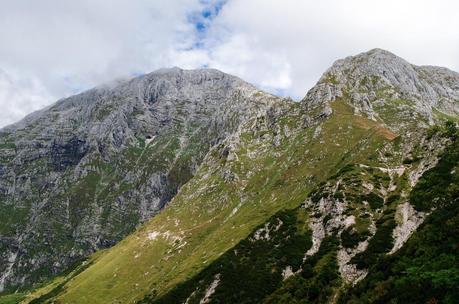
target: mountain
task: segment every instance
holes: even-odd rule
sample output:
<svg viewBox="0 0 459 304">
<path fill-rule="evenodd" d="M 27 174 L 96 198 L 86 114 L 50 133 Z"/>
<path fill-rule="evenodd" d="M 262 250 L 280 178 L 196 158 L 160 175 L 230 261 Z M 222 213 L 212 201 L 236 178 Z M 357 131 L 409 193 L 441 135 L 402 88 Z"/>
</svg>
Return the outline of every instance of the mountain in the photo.
<svg viewBox="0 0 459 304">
<path fill-rule="evenodd" d="M 48 278 L 100 248 L 110 247 L 160 210 L 194 174 L 209 149 L 237 130 L 239 125 L 249 117 L 262 113 L 282 100 L 263 92 L 236 77 L 214 70 L 202 70 L 188 71 L 175 68 L 162 70 L 130 80 L 108 84 L 62 100 L 47 108 L 29 115 L 23 121 L 0 130 L 0 290 L 22 286 Z"/>
<path fill-rule="evenodd" d="M 415 66 L 387 51 L 379 49 L 374 49 L 366 53 L 336 61 L 323 75 L 316 86 L 308 93 L 305 102 L 310 103 L 315 101 L 332 100 L 338 97 L 347 97 L 357 112 L 363 112 L 372 119 L 378 118 L 395 130 L 404 127 L 407 123 L 415 121 L 419 123 L 428 124 L 434 123 L 436 116 L 444 115 L 456 118 L 459 113 L 459 98 L 458 73 L 444 68 L 428 66 Z"/>
<path fill-rule="evenodd" d="M 189 177 L 181 183 L 167 205 L 153 217 L 111 248 L 100 250 L 33 290 L 11 296 L 29 303 L 372 303 L 437 303 L 453 303 L 459 294 L 458 237 L 457 233 L 459 185 L 457 129 L 459 98 L 459 74 L 443 68 L 415 66 L 387 51 L 377 49 L 334 62 L 300 103 L 279 99 L 249 87 L 243 103 L 247 109 L 231 116 L 238 119 L 219 139 L 209 142 Z M 94 192 L 106 185 L 107 175 L 116 183 L 126 175 L 124 167 L 118 166 L 107 172 L 99 169 L 100 178 L 94 180 Z M 108 165 L 125 158 L 124 150 L 112 145 L 105 157 L 99 152 L 101 161 Z M 159 154 L 152 149 L 138 154 L 143 162 L 155 162 Z M 222 115 L 221 104 L 241 109 L 233 97 L 212 107 Z M 209 84 L 208 90 L 220 92 L 220 80 Z M 90 197 L 91 204 L 100 204 L 102 196 Z M 61 196 L 72 196 L 72 188 L 66 188 Z M 132 169 L 138 175 L 146 170 L 146 166 Z M 18 136 L 17 126 L 9 129 L 12 136 Z M 118 206 L 133 203 L 129 196 Z M 116 102 L 117 98 L 106 98 L 108 104 Z M 92 166 L 85 172 L 91 172 L 102 166 Z M 114 123 L 127 114 L 108 120 Z M 81 208 L 92 216 L 94 209 Z M 94 229 L 93 221 L 82 226 Z M 203 90 L 200 83 L 192 90 Z M 177 108 L 178 103 L 171 105 L 171 111 Z M 170 155 L 183 155 L 174 150 Z M 27 123 L 38 120 L 33 116 Z"/>
</svg>

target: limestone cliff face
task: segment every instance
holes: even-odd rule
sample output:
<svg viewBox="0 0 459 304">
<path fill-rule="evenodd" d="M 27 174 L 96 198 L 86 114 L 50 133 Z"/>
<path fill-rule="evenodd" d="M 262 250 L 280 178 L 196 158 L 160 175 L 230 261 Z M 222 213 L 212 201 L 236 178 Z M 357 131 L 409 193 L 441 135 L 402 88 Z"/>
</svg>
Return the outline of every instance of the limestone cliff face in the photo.
<svg viewBox="0 0 459 304">
<path fill-rule="evenodd" d="M 25 284 L 45 278 L 64 269 L 71 263 L 102 247 L 111 246 L 141 223 L 159 211 L 192 176 L 210 147 L 224 139 L 249 117 L 262 113 L 280 101 L 236 77 L 214 70 L 183 70 L 174 68 L 161 70 L 134 79 L 107 84 L 59 101 L 45 109 L 32 114 L 20 122 L 0 130 L 0 291 L 6 287 Z"/>
</svg>

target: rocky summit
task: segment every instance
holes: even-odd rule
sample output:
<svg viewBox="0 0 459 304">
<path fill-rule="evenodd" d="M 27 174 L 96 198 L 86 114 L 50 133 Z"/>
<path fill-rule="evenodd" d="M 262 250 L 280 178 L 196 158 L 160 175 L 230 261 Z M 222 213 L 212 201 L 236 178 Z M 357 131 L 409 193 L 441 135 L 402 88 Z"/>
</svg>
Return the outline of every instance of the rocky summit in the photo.
<svg viewBox="0 0 459 304">
<path fill-rule="evenodd" d="M 188 71 L 174 68 L 161 70 L 131 80 L 108 84 L 62 100 L 47 108 L 30 115 L 23 120 L 0 131 L 0 238 L 0 289 L 36 282 L 55 275 L 76 261 L 100 248 L 111 246 L 161 209 L 194 174 L 209 149 L 237 129 L 239 125 L 249 117 L 263 112 L 280 101 L 237 78 L 215 70 L 202 70 Z"/>
<path fill-rule="evenodd" d="M 0 131 L 0 290 L 0 302 L 47 303 L 455 303 L 459 295 L 459 257 L 458 250 L 459 200 L 458 128 L 459 112 L 459 74 L 445 68 L 415 66 L 387 51 L 376 49 L 336 61 L 300 102 L 279 98 L 259 90 L 236 77 L 214 70 L 164 69 L 136 78 L 108 84 L 60 101 Z"/>
</svg>

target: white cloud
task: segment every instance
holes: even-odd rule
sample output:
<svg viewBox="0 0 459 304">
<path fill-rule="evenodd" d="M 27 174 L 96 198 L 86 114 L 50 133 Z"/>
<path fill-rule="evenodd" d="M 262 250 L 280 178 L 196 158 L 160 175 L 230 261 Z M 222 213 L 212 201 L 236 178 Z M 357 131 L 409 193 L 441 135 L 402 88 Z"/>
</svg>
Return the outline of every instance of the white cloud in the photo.
<svg viewBox="0 0 459 304">
<path fill-rule="evenodd" d="M 212 65 L 224 67 L 227 71 L 235 73 L 251 81 L 270 87 L 276 86 L 297 97 L 302 97 L 328 67 L 337 59 L 379 47 L 389 50 L 413 63 L 445 66 L 459 71 L 459 2 L 452 0 L 393 0 L 379 1 L 357 0 L 326 0 L 316 1 L 294 0 L 234 0 L 228 2 L 214 21 L 207 40 Z"/>
<path fill-rule="evenodd" d="M 2 125 L 7 125 L 17 121 L 29 113 L 44 107 L 49 104 L 50 100 L 54 100 L 54 98 L 42 85 L 38 80 L 30 77 L 19 79 L 18 78 L 14 79 L 10 76 L 1 70 L 0 71 L 0 121 Z"/>
<path fill-rule="evenodd" d="M 8 87 L 7 93 L 1 94 L 0 105 L 5 106 L 0 122 L 0 126 L 10 123 L 4 117 L 12 116 L 15 120 L 20 117 L 19 113 L 30 112 L 44 103 L 36 101 L 39 95 L 50 104 L 58 97 L 69 95 L 115 78 L 140 73 L 149 72 L 161 67 L 175 65 L 170 55 L 177 49 L 193 42 L 194 25 L 189 23 L 187 19 L 189 12 L 200 10 L 203 4 L 198 0 L 153 1 L 145 0 L 39 0 L 17 0 L 11 1 L 1 0 L 0 17 L 0 67 L 10 80 L 3 82 L 3 87 Z M 21 96 L 21 103 L 14 98 L 4 99 L 10 95 Z M 31 99 L 26 102 L 28 93 Z"/>
<path fill-rule="evenodd" d="M 0 67 L 5 73 L 1 82 L 0 105 L 4 110 L 0 118 L 0 126 L 17 119 L 24 114 L 50 103 L 59 97 L 71 94 L 117 77 L 148 72 L 161 67 L 176 66 L 187 68 L 209 66 L 237 75 L 270 91 L 301 98 L 335 60 L 377 47 L 387 49 L 416 64 L 442 65 L 459 71 L 459 2 L 452 0 L 406 0 L 402 1 L 336 0 L 228 0 L 217 15 L 215 9 L 210 18 L 202 19 L 201 11 L 221 2 L 221 0 L 176 0 L 172 1 L 146 0 L 40 0 L 0 0 Z M 203 23 L 202 31 L 197 31 L 194 23 Z"/>
</svg>

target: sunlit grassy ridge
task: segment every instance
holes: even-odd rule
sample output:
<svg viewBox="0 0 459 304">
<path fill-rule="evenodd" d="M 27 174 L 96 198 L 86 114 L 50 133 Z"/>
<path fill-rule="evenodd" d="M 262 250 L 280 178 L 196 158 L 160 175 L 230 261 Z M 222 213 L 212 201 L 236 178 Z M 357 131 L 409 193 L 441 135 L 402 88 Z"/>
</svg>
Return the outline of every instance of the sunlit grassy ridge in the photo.
<svg viewBox="0 0 459 304">
<path fill-rule="evenodd" d="M 93 264 L 84 271 L 68 281 L 53 301 L 65 303 L 133 303 L 152 291 L 161 296 L 177 284 L 190 278 L 250 234 L 254 228 L 263 223 L 280 210 L 294 208 L 300 205 L 315 186 L 350 162 L 369 162 L 368 156 L 375 153 L 382 144 L 393 138 L 378 123 L 353 114 L 353 109 L 342 101 L 336 101 L 332 104 L 333 114 L 315 127 L 306 128 L 303 124 L 304 114 L 301 104 L 286 104 L 283 114 L 274 118 L 267 116 L 257 117 L 247 123 L 236 138 L 213 149 L 199 169 L 195 177 L 183 187 L 167 208 L 137 231 L 112 248 L 91 259 Z"/>
<path fill-rule="evenodd" d="M 198 303 L 206 297 L 208 286 L 219 285 L 212 297 L 212 302 L 243 303 L 259 303 L 268 294 L 274 291 L 283 280 L 283 272 L 286 267 L 291 267 L 293 271 L 297 271 L 303 260 L 304 254 L 311 246 L 311 232 L 308 226 L 309 214 L 303 207 L 279 211 L 265 223 L 258 227 L 247 237 L 212 263 L 197 275 L 184 283 L 179 284 L 164 296 L 159 297 L 153 292 L 147 295 L 140 303 Z"/>
</svg>

